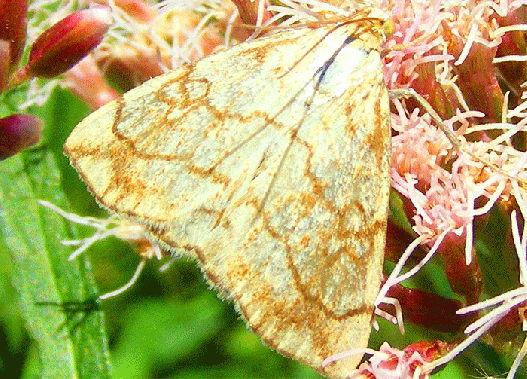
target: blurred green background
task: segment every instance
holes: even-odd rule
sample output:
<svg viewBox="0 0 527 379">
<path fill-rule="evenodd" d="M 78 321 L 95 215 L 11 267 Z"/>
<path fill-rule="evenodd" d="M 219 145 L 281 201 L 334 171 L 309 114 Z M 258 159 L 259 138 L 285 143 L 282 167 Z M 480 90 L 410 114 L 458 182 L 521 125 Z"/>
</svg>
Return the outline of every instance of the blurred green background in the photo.
<svg viewBox="0 0 527 379">
<path fill-rule="evenodd" d="M 29 110 L 45 122 L 44 138 L 39 146 L 0 163 L 0 330 L 4 338 L 0 338 L 0 373 L 3 378 L 63 377 L 116 378 L 314 378 L 321 377 L 311 369 L 285 358 L 263 346 L 257 337 L 246 328 L 230 303 L 219 300 L 214 291 L 208 288 L 194 262 L 182 259 L 174 262 L 166 272 L 159 272 L 165 261 L 150 260 L 138 283 L 123 295 L 103 302 L 100 311 L 72 313 L 68 319 L 59 306 L 35 304 L 40 301 L 60 302 L 85 300 L 120 287 L 130 279 L 140 260 L 133 248 L 114 238 L 98 242 L 85 254 L 71 263 L 66 260 L 74 248 L 61 245 L 59 241 L 92 235 L 93 229 L 75 225 L 35 203 L 42 198 L 79 215 L 105 217 L 105 212 L 100 210 L 62 153 L 62 144 L 71 130 L 90 111 L 67 91 L 57 89 L 43 107 Z M 466 378 L 505 373 L 510 362 L 482 343 L 478 343 L 432 378 Z M 371 346 L 377 349 L 384 340 L 399 348 L 420 340 L 448 339 L 452 337 L 408 325 L 406 334 L 402 337 L 396 327 L 380 320 L 381 332 L 372 333 Z M 416 280 L 423 280 L 438 293 L 451 293 L 439 266 L 433 263 Z M 4 95 L 0 117 L 15 112 L 14 105 L 22 101 L 23 91 Z M 75 323 L 79 326 L 68 328 Z"/>
</svg>

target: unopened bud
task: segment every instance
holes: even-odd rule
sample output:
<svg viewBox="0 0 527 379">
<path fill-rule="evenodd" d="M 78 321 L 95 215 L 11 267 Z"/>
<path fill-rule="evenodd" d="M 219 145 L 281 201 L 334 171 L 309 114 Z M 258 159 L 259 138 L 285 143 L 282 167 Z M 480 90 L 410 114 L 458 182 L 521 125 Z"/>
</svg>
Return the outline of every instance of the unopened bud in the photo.
<svg viewBox="0 0 527 379">
<path fill-rule="evenodd" d="M 15 67 L 18 63 L 22 55 L 26 37 L 27 15 L 27 0 L 0 0 L 0 40 L 8 41 L 9 45 L 10 56 L 8 60 L 8 66 L 11 68 Z"/>
<path fill-rule="evenodd" d="M 71 69 L 65 74 L 66 86 L 76 95 L 89 105 L 93 109 L 97 109 L 110 101 L 119 97 L 118 93 L 105 81 L 95 62 L 91 56 L 88 56 Z"/>
<path fill-rule="evenodd" d="M 35 144 L 40 140 L 42 128 L 42 122 L 35 117 L 23 114 L 17 114 L 0 119 L 0 161 L 14 155 L 28 147 L 29 147 Z"/>
<path fill-rule="evenodd" d="M 7 80 L 9 75 L 10 67 L 10 43 L 4 40 L 0 40 L 0 92 L 2 92 L 7 84 Z"/>
<path fill-rule="evenodd" d="M 258 16 L 260 12 L 259 8 L 261 3 L 249 0 L 233 0 L 233 2 L 236 6 L 238 10 L 241 19 L 244 24 L 251 25 L 256 25 L 258 22 Z M 268 2 L 266 2 L 261 16 L 263 18 L 260 20 L 262 24 L 263 23 L 269 20 L 272 16 L 271 12 L 267 11 Z"/>
<path fill-rule="evenodd" d="M 156 16 L 156 12 L 151 5 L 143 0 L 114 0 L 113 3 L 118 7 L 124 11 L 127 15 L 132 17 L 135 21 L 146 24 L 150 23 L 154 20 Z M 103 5 L 104 4 L 108 4 L 108 0 L 94 0 L 95 3 Z"/>
<path fill-rule="evenodd" d="M 99 44 L 112 22 L 111 14 L 109 8 L 104 6 L 98 6 L 73 13 L 51 27 L 38 37 L 31 48 L 27 65 L 15 75 L 11 82 L 11 87 L 32 77 L 52 78 L 66 71 L 75 65 Z"/>
</svg>

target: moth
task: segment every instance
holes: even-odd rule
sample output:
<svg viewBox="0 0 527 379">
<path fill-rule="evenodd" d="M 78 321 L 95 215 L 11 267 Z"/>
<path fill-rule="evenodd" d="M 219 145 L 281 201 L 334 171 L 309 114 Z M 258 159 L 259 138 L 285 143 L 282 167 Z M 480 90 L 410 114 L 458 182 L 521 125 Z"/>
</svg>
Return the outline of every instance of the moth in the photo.
<svg viewBox="0 0 527 379">
<path fill-rule="evenodd" d="M 77 126 L 66 141 L 64 151 L 96 199 L 104 208 L 144 225 L 153 240 L 175 255 L 189 256 L 197 260 L 206 278 L 219 292 L 221 297 L 231 300 L 248 325 L 269 347 L 337 379 L 348 375 L 362 359 L 359 354 L 322 368 L 323 359 L 342 351 L 367 347 L 376 297 L 381 279 L 388 209 L 390 142 L 389 101 L 383 77 L 380 51 L 384 38 L 383 25 L 387 17 L 373 9 L 363 9 L 347 18 L 317 25 L 297 25 L 232 47 L 152 79 L 91 114 Z"/>
</svg>

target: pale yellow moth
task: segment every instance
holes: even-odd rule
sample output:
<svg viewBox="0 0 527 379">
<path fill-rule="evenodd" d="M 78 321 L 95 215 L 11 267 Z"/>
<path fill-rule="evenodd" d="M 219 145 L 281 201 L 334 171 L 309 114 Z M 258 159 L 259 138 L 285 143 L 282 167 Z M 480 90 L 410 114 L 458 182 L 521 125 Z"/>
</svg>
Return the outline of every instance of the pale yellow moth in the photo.
<svg viewBox="0 0 527 379">
<path fill-rule="evenodd" d="M 107 209 L 144 225 L 155 241 L 175 254 L 185 254 L 198 260 L 206 277 L 224 298 L 231 299 L 251 329 L 273 348 L 334 378 L 345 377 L 359 364 L 360 354 L 324 367 L 320 364 L 329 356 L 349 349 L 367 347 L 375 300 L 381 281 L 389 187 L 390 130 L 388 93 L 383 80 L 380 47 L 384 39 L 383 27 L 386 17 L 377 10 L 365 9 L 339 21 L 291 27 L 241 44 L 155 78 L 96 111 L 79 124 L 65 143 L 65 151 L 99 203 Z"/>
</svg>

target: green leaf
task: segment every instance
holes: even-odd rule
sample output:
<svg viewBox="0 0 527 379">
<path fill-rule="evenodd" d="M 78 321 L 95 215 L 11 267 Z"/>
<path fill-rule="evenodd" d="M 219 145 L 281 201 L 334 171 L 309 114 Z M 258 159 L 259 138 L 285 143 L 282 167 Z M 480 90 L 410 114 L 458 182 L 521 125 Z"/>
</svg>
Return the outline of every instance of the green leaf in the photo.
<svg viewBox="0 0 527 379">
<path fill-rule="evenodd" d="M 61 241 L 75 238 L 74 232 L 60 216 L 39 204 L 37 200 L 46 200 L 62 208 L 68 208 L 61 189 L 59 172 L 53 155 L 45 149 L 35 149 L 0 162 L 0 234 L 11 258 L 13 268 L 11 281 L 16 291 L 22 315 L 31 336 L 37 344 L 37 364 L 30 362 L 31 370 L 43 378 L 109 378 L 109 361 L 107 343 L 102 321 L 102 312 L 80 313 L 73 314 L 73 319 L 68 318 L 60 306 L 36 304 L 40 302 L 57 302 L 81 301 L 98 296 L 86 257 L 69 262 L 68 255 L 71 251 L 61 245 Z"/>
</svg>

